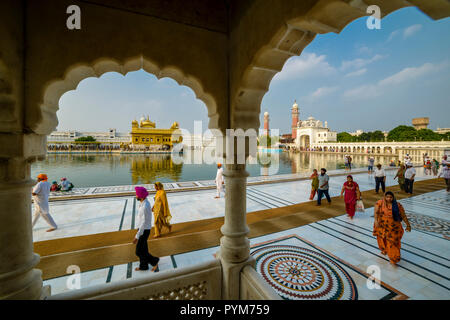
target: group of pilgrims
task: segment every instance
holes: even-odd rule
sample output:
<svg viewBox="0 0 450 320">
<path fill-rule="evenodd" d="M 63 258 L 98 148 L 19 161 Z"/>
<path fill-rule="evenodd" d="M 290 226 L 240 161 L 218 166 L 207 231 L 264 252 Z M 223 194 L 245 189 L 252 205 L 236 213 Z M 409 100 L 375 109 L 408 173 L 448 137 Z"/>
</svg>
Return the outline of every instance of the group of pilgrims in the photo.
<svg viewBox="0 0 450 320">
<path fill-rule="evenodd" d="M 152 215 L 154 220 L 154 238 L 160 238 L 163 228 L 167 229 L 169 233 L 173 230 L 170 221 L 172 217 L 170 211 L 166 194 L 162 183 L 157 182 L 154 184 L 156 192 L 153 206 L 151 206 L 148 197 L 149 193 L 146 188 L 141 186 L 135 187 L 136 198 L 138 202 L 137 227 L 137 232 L 131 243 L 136 244 L 136 254 L 139 258 L 141 264 L 134 270 L 139 271 L 149 270 L 149 265 L 152 265 L 152 271 L 157 271 L 159 258 L 153 256 L 149 253 L 147 243 L 152 227 Z M 32 192 L 34 207 L 34 213 L 32 225 L 34 226 L 40 216 L 51 226 L 46 232 L 52 232 L 58 228 L 49 211 L 49 197 L 51 188 L 46 174 L 39 174 L 37 177 L 37 184 L 33 187 Z"/>
<path fill-rule="evenodd" d="M 391 264 L 396 265 L 400 260 L 401 239 L 404 231 L 401 222 L 404 221 L 406 225 L 406 231 L 411 231 L 411 227 L 405 213 L 403 206 L 397 202 L 394 194 L 390 191 L 384 193 L 384 197 L 380 200 L 376 202 L 374 210 L 375 214 L 374 217 L 373 234 L 377 239 L 378 246 L 382 254 L 388 256 Z M 352 175 L 348 175 L 346 181 L 343 185 L 341 190 L 340 197 L 344 199 L 346 214 L 351 221 L 354 218 L 356 211 L 364 211 L 364 206 L 361 200 L 361 192 L 358 183 L 355 182 Z M 322 168 L 319 175 L 315 168 L 313 173 L 310 177 L 312 181 L 311 188 L 310 200 L 313 200 L 317 190 L 318 195 L 317 200 L 317 205 L 320 206 L 322 197 L 324 194 L 331 205 L 331 199 L 328 192 L 329 186 L 329 177 L 326 173 L 326 169 Z M 385 191 L 383 182 L 383 192 Z M 381 169 L 381 164 L 378 169 Z"/>
<path fill-rule="evenodd" d="M 377 195 L 381 186 L 384 195 L 382 199 L 377 201 L 374 207 L 374 217 L 373 234 L 377 239 L 378 246 L 382 254 L 388 256 L 391 264 L 396 265 L 400 260 L 401 239 L 404 233 L 402 221 L 406 224 L 406 231 L 410 233 L 411 227 L 402 205 L 398 203 L 393 192 L 385 190 L 386 174 L 380 163 L 374 168 L 375 159 L 370 156 L 369 161 L 368 172 L 370 176 L 373 174 L 375 179 L 375 191 Z M 348 175 L 346 181 L 343 185 L 341 190 L 340 197 L 344 199 L 346 214 L 351 221 L 354 218 L 356 211 L 365 211 L 358 183 L 355 182 L 352 175 Z M 331 199 L 329 195 L 329 176 L 326 174 L 327 170 L 323 167 L 319 172 L 315 169 L 310 177 L 311 181 L 311 190 L 309 200 L 313 200 L 317 192 L 317 206 L 320 206 L 322 197 L 325 196 L 329 204 L 331 204 Z M 416 171 L 413 165 L 411 157 L 407 154 L 403 163 L 399 162 L 399 168 L 394 178 L 397 179 L 401 190 L 411 196 L 413 192 L 414 179 L 416 175 Z M 442 169 L 438 176 L 444 178 L 447 186 L 447 192 L 450 192 L 450 162 L 445 154 L 441 163 Z M 345 157 L 346 170 L 351 170 L 351 160 Z"/>
<path fill-rule="evenodd" d="M 378 194 L 380 185 L 384 194 L 383 198 L 376 202 L 374 209 L 374 218 L 373 235 L 376 236 L 379 248 L 382 254 L 388 256 L 391 264 L 396 265 L 400 260 L 401 239 L 404 232 L 402 221 L 406 223 L 406 231 L 411 231 L 411 227 L 402 205 L 396 201 L 395 195 L 391 191 L 385 192 L 386 175 L 380 163 L 374 171 L 373 166 L 373 157 L 369 161 L 369 174 L 375 174 L 376 193 Z M 168 233 L 172 232 L 171 217 L 167 196 L 162 183 L 158 182 L 154 184 L 156 192 L 153 207 L 148 199 L 149 193 L 145 187 L 135 186 L 135 193 L 138 203 L 137 232 L 131 243 L 136 244 L 136 254 L 139 258 L 141 264 L 134 270 L 139 271 L 148 270 L 150 265 L 155 273 L 158 269 L 159 258 L 152 256 L 149 252 L 147 243 L 152 227 L 152 216 L 154 220 L 154 238 L 160 237 L 163 229 L 167 229 Z M 41 216 L 51 227 L 47 232 L 55 231 L 58 227 L 49 212 L 49 198 L 51 187 L 45 174 L 38 174 L 37 183 L 32 190 L 35 209 L 32 225 L 34 226 Z M 364 206 L 361 200 L 361 193 L 358 183 L 354 181 L 352 175 L 348 175 L 346 181 L 342 187 L 340 197 L 344 199 L 346 214 L 352 221 L 356 211 L 364 211 Z M 310 177 L 312 181 L 311 186 L 310 200 L 313 200 L 317 192 L 317 206 L 321 206 L 321 200 L 324 195 L 330 205 L 331 199 L 329 193 L 329 179 L 326 168 L 321 168 L 320 173 L 315 169 Z M 401 165 L 394 179 L 398 179 L 401 190 L 412 195 L 414 178 L 416 174 L 410 158 L 405 158 L 405 163 Z M 218 162 L 215 182 L 217 191 L 216 199 L 220 198 L 224 185 L 223 170 L 222 165 Z M 445 155 L 442 162 L 442 170 L 438 177 L 443 176 L 446 182 L 448 192 L 450 192 L 450 163 Z M 345 167 L 351 170 L 350 166 Z M 64 178 L 63 182 L 68 180 Z"/>
</svg>

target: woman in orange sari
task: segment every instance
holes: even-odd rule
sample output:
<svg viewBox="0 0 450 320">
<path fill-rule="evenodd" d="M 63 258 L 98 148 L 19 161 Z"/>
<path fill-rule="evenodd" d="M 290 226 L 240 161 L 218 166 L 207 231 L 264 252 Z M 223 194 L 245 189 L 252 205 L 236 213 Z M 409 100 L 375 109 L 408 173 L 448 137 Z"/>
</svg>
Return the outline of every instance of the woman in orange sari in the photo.
<svg viewBox="0 0 450 320">
<path fill-rule="evenodd" d="M 383 255 L 387 254 L 392 265 L 396 265 L 400 260 L 401 239 L 404 233 L 402 225 L 402 220 L 407 224 L 406 231 L 411 232 L 411 227 L 405 213 L 403 206 L 397 202 L 393 193 L 388 190 L 382 200 L 377 201 L 374 210 L 375 214 L 374 215 L 375 219 L 374 224 L 373 235 L 377 237 L 378 245 Z"/>
<path fill-rule="evenodd" d="M 155 185 L 155 189 L 157 190 L 155 197 L 155 201 L 154 205 L 152 209 L 155 221 L 155 233 L 154 238 L 160 237 L 163 226 L 164 227 L 168 228 L 169 232 L 171 232 L 172 226 L 170 225 L 170 221 L 172 217 L 170 213 L 169 207 L 165 190 L 164 189 L 162 183 L 156 181 Z"/>
</svg>

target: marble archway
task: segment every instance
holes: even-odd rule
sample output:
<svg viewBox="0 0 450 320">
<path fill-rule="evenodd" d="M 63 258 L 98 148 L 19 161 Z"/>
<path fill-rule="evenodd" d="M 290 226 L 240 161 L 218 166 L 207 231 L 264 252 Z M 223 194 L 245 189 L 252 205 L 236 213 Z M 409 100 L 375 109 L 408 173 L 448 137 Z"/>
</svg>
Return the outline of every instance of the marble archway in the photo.
<svg viewBox="0 0 450 320">
<path fill-rule="evenodd" d="M 302 135 L 299 137 L 300 141 L 300 147 L 304 149 L 309 148 L 310 148 L 310 146 L 311 140 L 310 135 Z"/>
<path fill-rule="evenodd" d="M 209 94 L 204 92 L 203 88 L 199 81 L 193 77 L 184 74 L 180 69 L 173 67 L 160 68 L 155 64 L 141 56 L 129 59 L 121 63 L 112 59 L 99 59 L 90 65 L 78 65 L 69 67 L 62 79 L 54 80 L 49 83 L 44 89 L 43 97 L 40 105 L 44 115 L 42 127 L 47 129 L 50 127 L 53 132 L 58 123 L 56 113 L 59 108 L 59 101 L 62 95 L 71 90 L 75 90 L 80 82 L 85 79 L 91 77 L 99 77 L 108 72 L 117 72 L 125 76 L 128 72 L 143 70 L 154 75 L 159 79 L 168 77 L 174 80 L 180 85 L 187 86 L 193 90 L 196 98 L 204 102 L 208 110 L 208 115 L 213 115 L 217 114 L 217 105 L 215 99 Z M 37 127 L 38 132 L 41 127 Z"/>
<path fill-rule="evenodd" d="M 230 123 L 232 127 L 245 128 L 259 128 L 259 122 L 260 104 L 265 94 L 269 89 L 272 78 L 281 71 L 286 61 L 291 57 L 300 55 L 305 47 L 312 42 L 317 34 L 339 33 L 351 22 L 361 17 L 368 15 L 367 8 L 371 4 L 367 1 L 326 0 L 312 1 L 306 3 L 294 0 L 290 1 L 281 1 L 269 0 L 267 1 L 254 1 L 250 4 L 241 5 L 247 8 L 246 14 L 241 17 L 238 25 L 231 30 L 231 47 L 237 49 L 232 51 L 230 56 L 231 68 L 230 73 L 231 81 L 230 85 L 231 113 Z M 450 15 L 450 4 L 441 1 L 415 0 L 414 4 L 404 1 L 380 0 L 375 2 L 381 9 L 381 13 L 383 17 L 397 10 L 414 5 L 430 17 L 434 19 L 440 19 Z"/>
</svg>

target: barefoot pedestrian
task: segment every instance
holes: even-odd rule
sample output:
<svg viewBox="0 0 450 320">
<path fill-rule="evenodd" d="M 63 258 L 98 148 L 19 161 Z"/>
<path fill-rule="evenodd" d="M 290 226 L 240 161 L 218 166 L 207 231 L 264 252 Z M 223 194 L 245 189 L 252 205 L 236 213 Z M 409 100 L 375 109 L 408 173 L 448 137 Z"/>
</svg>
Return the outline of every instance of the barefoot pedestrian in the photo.
<svg viewBox="0 0 450 320">
<path fill-rule="evenodd" d="M 136 255 L 140 258 L 140 263 L 139 267 L 134 270 L 139 271 L 144 271 L 149 269 L 148 263 L 153 266 L 152 271 L 156 271 L 159 260 L 159 258 L 151 255 L 148 250 L 148 243 L 147 243 L 152 225 L 152 221 L 151 206 L 147 198 L 149 192 L 143 187 L 135 187 L 136 194 L 136 198 L 139 202 L 137 221 L 138 230 L 134 239 L 133 240 L 133 244 L 136 244 Z"/>
</svg>

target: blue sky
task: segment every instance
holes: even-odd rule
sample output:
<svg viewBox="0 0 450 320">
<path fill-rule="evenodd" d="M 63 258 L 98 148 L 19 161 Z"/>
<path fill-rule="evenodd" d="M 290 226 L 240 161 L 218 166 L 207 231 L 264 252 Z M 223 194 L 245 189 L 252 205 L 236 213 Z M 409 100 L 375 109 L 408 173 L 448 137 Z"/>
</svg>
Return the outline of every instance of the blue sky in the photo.
<svg viewBox="0 0 450 320">
<path fill-rule="evenodd" d="M 406 8 L 393 13 L 382 19 L 380 30 L 368 30 L 365 17 L 351 23 L 339 34 L 318 35 L 299 57 L 290 57 L 281 72 L 274 77 L 261 105 L 261 125 L 263 112 L 268 111 L 271 117 L 270 128 L 279 128 L 282 133 L 290 132 L 290 110 L 295 98 L 299 104 L 301 120 L 311 116 L 323 121 L 327 120 L 330 128 L 335 131 L 374 130 L 388 130 L 400 124 L 410 125 L 412 118 L 426 116 L 430 118 L 430 128 L 450 127 L 450 18 L 434 21 L 415 8 Z M 148 114 L 158 127 L 169 127 L 173 121 L 178 121 L 182 127 L 192 131 L 194 119 L 203 121 L 205 131 L 208 123 L 207 110 L 203 103 L 195 98 L 193 91 L 167 78 L 159 80 L 144 71 L 130 72 L 125 77 L 116 73 L 108 73 L 99 78 L 84 79 L 75 90 L 67 93 L 60 99 L 59 122 L 58 130 L 104 131 L 113 127 L 123 132 L 129 131 L 131 121 Z"/>
</svg>

